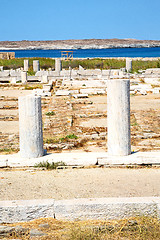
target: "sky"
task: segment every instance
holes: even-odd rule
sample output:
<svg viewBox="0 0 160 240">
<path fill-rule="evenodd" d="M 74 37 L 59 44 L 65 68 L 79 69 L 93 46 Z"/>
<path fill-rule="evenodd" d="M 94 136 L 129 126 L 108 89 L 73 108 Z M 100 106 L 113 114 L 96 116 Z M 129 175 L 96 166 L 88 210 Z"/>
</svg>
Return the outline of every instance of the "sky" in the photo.
<svg viewBox="0 0 160 240">
<path fill-rule="evenodd" d="M 43 40 L 55 40 L 78 39 L 88 39 L 92 38 L 99 39 L 105 39 L 118 38 L 120 39 L 127 38 L 155 40 L 160 40 L 160 0 L 0 0 L 0 41 Z"/>
</svg>

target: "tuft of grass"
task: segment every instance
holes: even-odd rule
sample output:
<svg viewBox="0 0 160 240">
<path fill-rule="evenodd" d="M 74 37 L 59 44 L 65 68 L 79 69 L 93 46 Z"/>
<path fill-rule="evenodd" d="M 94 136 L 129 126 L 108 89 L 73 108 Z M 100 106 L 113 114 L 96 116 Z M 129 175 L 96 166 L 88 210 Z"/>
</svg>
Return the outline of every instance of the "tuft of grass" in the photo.
<svg viewBox="0 0 160 240">
<path fill-rule="evenodd" d="M 0 153 L 9 154 L 13 153 L 14 152 L 15 153 L 19 151 L 18 149 L 12 148 L 2 148 L 1 150 L 0 148 Z"/>
<path fill-rule="evenodd" d="M 31 90 L 39 88 L 42 89 L 43 88 L 42 84 L 33 84 L 35 85 L 31 84 L 33 85 L 26 84 L 24 88 L 26 90 Z"/>
<path fill-rule="evenodd" d="M 48 111 L 50 112 L 46 112 L 45 115 L 50 116 L 54 116 L 55 114 L 55 112 L 53 111 Z"/>
<path fill-rule="evenodd" d="M 58 139 L 54 138 L 48 138 L 43 140 L 45 144 L 46 143 L 50 144 L 53 143 L 58 143 L 60 141 Z"/>
<path fill-rule="evenodd" d="M 43 168 L 49 169 L 47 170 L 54 169 L 55 169 L 59 166 L 66 166 L 66 164 L 65 163 L 61 161 L 62 162 L 55 162 L 57 163 L 54 162 L 50 163 L 47 161 L 42 161 L 44 162 L 39 162 L 39 163 L 34 165 L 34 167 L 40 168 L 44 167 Z"/>
<path fill-rule="evenodd" d="M 35 72 L 33 70 L 33 66 L 30 66 L 28 70 L 28 75 L 30 76 L 34 76 L 35 74 Z"/>
<path fill-rule="evenodd" d="M 142 83 L 145 83 L 144 79 L 141 78 L 141 79 L 138 80 Z"/>
<path fill-rule="evenodd" d="M 78 137 L 74 134 L 70 134 L 68 135 L 64 136 L 66 137 L 60 138 L 58 139 L 61 141 L 67 141 L 69 139 L 78 139 Z"/>
</svg>

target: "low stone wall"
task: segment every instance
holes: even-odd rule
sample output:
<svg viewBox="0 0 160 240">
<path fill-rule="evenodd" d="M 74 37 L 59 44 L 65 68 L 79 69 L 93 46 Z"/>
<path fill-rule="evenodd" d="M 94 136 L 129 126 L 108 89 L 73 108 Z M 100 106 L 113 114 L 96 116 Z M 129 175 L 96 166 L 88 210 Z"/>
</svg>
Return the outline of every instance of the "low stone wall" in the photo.
<svg viewBox="0 0 160 240">
<path fill-rule="evenodd" d="M 78 219 L 80 220 L 93 219 L 120 219 L 137 216 L 151 216 L 160 218 L 160 197 L 133 197 L 131 198 L 114 198 L 82 199 L 61 200 L 55 201 L 52 199 L 31 200 L 13 201 L 0 201 L 0 213 L 1 211 L 0 219 L 0 223 L 9 223 L 27 221 L 40 218 L 45 218 L 52 217 L 58 219 L 70 220 L 74 220 Z"/>
</svg>

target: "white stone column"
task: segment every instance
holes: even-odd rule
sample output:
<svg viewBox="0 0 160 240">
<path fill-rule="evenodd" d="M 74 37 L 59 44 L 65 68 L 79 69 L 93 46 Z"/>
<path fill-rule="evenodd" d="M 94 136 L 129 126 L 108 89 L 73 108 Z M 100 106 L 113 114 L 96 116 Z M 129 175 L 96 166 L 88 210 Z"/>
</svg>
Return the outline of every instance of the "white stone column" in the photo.
<svg viewBox="0 0 160 240">
<path fill-rule="evenodd" d="M 29 67 L 29 60 L 24 60 L 24 71 L 28 71 Z"/>
<path fill-rule="evenodd" d="M 21 80 L 23 84 L 27 83 L 27 72 L 22 71 L 21 74 Z"/>
<path fill-rule="evenodd" d="M 35 158 L 40 157 L 44 155 L 43 145 L 43 141 L 42 120 L 41 99 L 41 97 L 39 96 L 29 95 L 27 96 L 19 97 L 19 127 L 20 147 L 20 156 L 24 158 Z"/>
<path fill-rule="evenodd" d="M 60 72 L 62 69 L 61 59 L 60 58 L 56 58 L 55 61 L 55 71 L 59 73 L 60 75 Z"/>
<path fill-rule="evenodd" d="M 33 71 L 35 72 L 40 71 L 40 69 L 39 60 L 33 60 Z"/>
<path fill-rule="evenodd" d="M 118 156 L 123 156 L 131 154 L 131 150 L 130 129 L 130 80 L 126 79 L 115 79 L 111 80 L 107 80 L 107 109 L 108 131 L 108 151 L 109 155 Z"/>
<path fill-rule="evenodd" d="M 132 71 L 132 59 L 128 58 L 126 58 L 126 71 L 128 72 Z"/>
</svg>

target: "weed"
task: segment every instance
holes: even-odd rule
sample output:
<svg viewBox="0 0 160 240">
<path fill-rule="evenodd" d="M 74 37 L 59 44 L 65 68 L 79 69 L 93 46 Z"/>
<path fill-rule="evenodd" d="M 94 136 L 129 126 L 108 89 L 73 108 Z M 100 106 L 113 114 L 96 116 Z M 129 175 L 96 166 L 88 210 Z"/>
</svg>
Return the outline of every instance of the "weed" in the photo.
<svg viewBox="0 0 160 240">
<path fill-rule="evenodd" d="M 13 152 L 18 152 L 18 149 L 10 148 L 3 148 L 5 149 L 0 149 L 0 153 L 4 153 L 9 154 Z"/>
<path fill-rule="evenodd" d="M 75 134 L 71 134 L 69 135 L 64 136 L 66 137 L 60 138 L 58 139 L 61 141 L 65 141 L 69 139 L 78 139 L 78 138 Z"/>
<path fill-rule="evenodd" d="M 53 111 L 48 111 L 50 112 L 46 112 L 45 115 L 50 116 L 54 116 L 55 114 L 55 112 Z"/>
<path fill-rule="evenodd" d="M 138 80 L 142 83 L 145 83 L 144 79 L 141 78 L 141 79 Z"/>
<path fill-rule="evenodd" d="M 33 84 L 35 85 L 31 84 L 33 85 L 26 84 L 24 88 L 26 90 L 31 90 L 39 88 L 42 89 L 43 88 L 42 84 Z"/>
<path fill-rule="evenodd" d="M 30 76 L 34 76 L 35 74 L 35 72 L 33 70 L 33 66 L 30 66 L 28 70 L 28 75 Z"/>
<path fill-rule="evenodd" d="M 47 161 L 45 162 L 44 160 L 43 162 L 39 162 L 39 163 L 34 165 L 34 167 L 41 168 L 42 167 L 48 169 L 55 169 L 59 166 L 66 166 L 66 164 L 65 163 L 61 161 L 62 162 L 55 162 L 57 163 L 54 162 L 50 163 Z"/>
<path fill-rule="evenodd" d="M 48 138 L 44 140 L 44 143 L 50 144 L 53 143 L 58 143 L 60 141 L 54 138 Z"/>
</svg>

